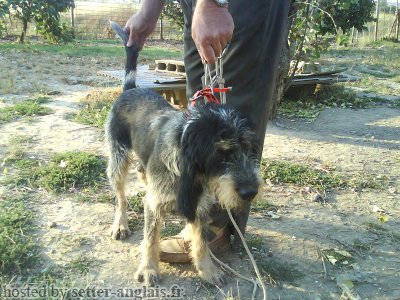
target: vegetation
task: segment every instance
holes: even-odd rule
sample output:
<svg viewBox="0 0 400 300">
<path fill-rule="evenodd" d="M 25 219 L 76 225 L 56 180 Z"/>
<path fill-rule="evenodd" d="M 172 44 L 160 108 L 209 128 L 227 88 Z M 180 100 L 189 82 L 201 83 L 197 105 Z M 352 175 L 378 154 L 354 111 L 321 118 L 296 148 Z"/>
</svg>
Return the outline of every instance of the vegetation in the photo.
<svg viewBox="0 0 400 300">
<path fill-rule="evenodd" d="M 320 8 L 324 10 L 324 12 L 321 11 L 317 12 L 316 20 L 318 25 L 318 32 L 323 35 L 328 33 L 332 34 L 336 34 L 337 29 L 341 29 L 345 35 L 351 28 L 355 28 L 360 31 L 366 29 L 365 24 L 374 20 L 373 13 L 375 4 L 373 0 L 320 0 L 318 3 Z"/>
<path fill-rule="evenodd" d="M 67 152 L 55 155 L 49 164 L 38 167 L 33 173 L 35 185 L 42 187 L 49 191 L 56 192 L 63 191 L 73 188 L 96 186 L 104 177 L 106 164 L 104 159 L 96 155 L 84 152 Z"/>
<path fill-rule="evenodd" d="M 6 162 L 16 169 L 14 174 L 9 175 L 3 180 L 3 184 L 13 187 L 27 186 L 43 188 L 50 192 L 60 192 L 75 188 L 84 188 L 97 187 L 104 179 L 106 162 L 103 158 L 90 153 L 82 152 L 67 152 L 54 155 L 48 164 L 36 159 L 25 158 L 22 154 L 18 159 L 11 160 L 9 158 Z"/>
<path fill-rule="evenodd" d="M 109 111 L 111 107 L 113 101 L 118 97 L 121 92 L 121 88 L 108 89 L 93 91 L 84 99 L 82 101 L 83 107 L 73 117 L 74 121 L 84 124 L 89 125 L 95 126 L 102 129 L 103 128 Z"/>
<path fill-rule="evenodd" d="M 39 98 L 30 99 L 19 102 L 11 106 L 0 108 L 0 123 L 10 122 L 20 117 L 32 116 L 39 115 L 45 115 L 51 113 L 51 109 L 43 106 L 42 104 L 48 102 L 48 97 L 37 97 Z"/>
<path fill-rule="evenodd" d="M 74 0 L 32 0 L 28 1 L 22 0 L 5 0 L 5 2 L 1 7 L 3 14 L 7 13 L 19 19 L 22 23 L 22 31 L 19 39 L 20 43 L 24 42 L 29 22 L 35 21 L 38 32 L 44 35 L 49 40 L 59 41 L 62 37 L 63 31 L 65 31 L 65 25 L 60 24 L 60 13 L 74 6 Z"/>
<path fill-rule="evenodd" d="M 22 273 L 26 273 L 29 269 L 33 267 L 37 259 L 37 247 L 32 237 L 29 235 L 32 230 L 32 223 L 33 215 L 32 211 L 28 208 L 26 203 L 30 196 L 26 194 L 7 194 L 9 195 L 0 197 L 0 274 L 7 275 L 13 275 Z"/>
<path fill-rule="evenodd" d="M 386 177 L 375 177 L 371 175 L 354 175 L 354 177 L 346 177 L 335 173 L 333 169 L 318 169 L 302 164 L 284 161 L 270 161 L 263 159 L 261 165 L 261 172 L 263 179 L 272 181 L 273 183 L 280 184 L 292 184 L 300 186 L 311 186 L 323 191 L 331 190 L 337 188 L 342 188 L 361 189 L 365 188 L 378 189 L 382 189 L 386 182 Z"/>
<path fill-rule="evenodd" d="M 0 51 L 24 51 L 33 53 L 38 52 L 47 52 L 72 57 L 81 57 L 86 56 L 107 57 L 125 57 L 124 49 L 119 44 L 114 46 L 106 45 L 96 45 L 83 43 L 62 45 L 54 45 L 38 43 L 34 44 L 0 43 Z M 141 51 L 139 57 L 141 61 L 153 61 L 161 57 L 168 59 L 178 59 L 183 57 L 183 54 L 181 50 L 174 50 L 157 47 L 147 46 Z"/>
</svg>

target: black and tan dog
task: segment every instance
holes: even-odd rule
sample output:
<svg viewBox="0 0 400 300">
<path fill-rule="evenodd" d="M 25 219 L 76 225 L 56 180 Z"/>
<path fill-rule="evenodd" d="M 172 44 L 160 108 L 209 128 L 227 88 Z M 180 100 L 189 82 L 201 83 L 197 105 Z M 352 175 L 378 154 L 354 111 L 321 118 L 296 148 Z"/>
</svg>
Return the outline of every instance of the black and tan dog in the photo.
<svg viewBox="0 0 400 300">
<path fill-rule="evenodd" d="M 225 208 L 239 211 L 244 203 L 257 198 L 260 193 L 260 183 L 257 158 L 258 145 L 255 133 L 248 127 L 247 122 L 238 112 L 228 106 L 211 104 L 198 105 L 185 111 L 178 111 L 173 108 L 159 94 L 147 89 L 136 88 L 135 82 L 138 47 L 126 47 L 127 58 L 124 91 L 112 106 L 106 126 L 106 137 L 109 149 L 108 176 L 117 196 L 118 204 L 112 229 L 112 234 L 115 239 L 125 239 L 130 233 L 127 225 L 125 187 L 132 150 L 141 162 L 139 169 L 147 187 L 144 208 L 145 221 L 141 263 L 135 277 L 149 285 L 157 284 L 159 277 L 159 229 L 166 212 L 176 211 L 189 221 L 185 232 L 189 232 L 191 243 L 191 257 L 202 279 L 220 285 L 224 282 L 224 273 L 211 262 L 206 236 L 206 227 L 211 206 L 216 203 Z M 128 36 L 117 24 L 111 23 L 114 29 L 126 44 Z"/>
</svg>

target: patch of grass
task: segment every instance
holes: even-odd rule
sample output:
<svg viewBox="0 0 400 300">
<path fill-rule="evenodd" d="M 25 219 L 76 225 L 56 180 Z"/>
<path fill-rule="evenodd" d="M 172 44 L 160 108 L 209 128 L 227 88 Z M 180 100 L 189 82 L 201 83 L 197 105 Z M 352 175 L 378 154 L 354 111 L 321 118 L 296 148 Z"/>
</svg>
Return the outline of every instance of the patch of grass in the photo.
<svg viewBox="0 0 400 300">
<path fill-rule="evenodd" d="M 161 229 L 160 234 L 161 237 L 167 237 L 176 235 L 180 233 L 184 226 L 181 225 L 181 224 L 171 223 L 173 224 L 168 224 L 168 225 Z"/>
<path fill-rule="evenodd" d="M 279 184 L 294 184 L 300 186 L 311 186 L 324 191 L 331 190 L 335 188 L 349 188 L 358 190 L 366 188 L 381 190 L 386 184 L 387 179 L 385 176 L 359 175 L 355 175 L 352 177 L 346 177 L 336 173 L 331 170 L 326 170 L 318 169 L 302 164 L 292 162 L 261 159 L 261 174 L 264 180 L 269 180 L 274 183 Z"/>
<path fill-rule="evenodd" d="M 12 121 L 20 117 L 33 116 L 40 115 L 45 115 L 51 113 L 51 109 L 43 106 L 42 104 L 48 102 L 48 97 L 37 97 L 39 98 L 30 99 L 17 103 L 11 106 L 0 108 L 0 123 L 4 123 Z"/>
<path fill-rule="evenodd" d="M 301 271 L 297 269 L 296 265 L 291 263 L 287 262 L 274 258 L 266 258 L 256 261 L 259 263 L 260 271 L 263 277 L 273 282 L 288 282 L 292 283 L 298 279 L 302 278 L 305 275 Z"/>
<path fill-rule="evenodd" d="M 254 203 L 251 207 L 252 211 L 257 212 L 265 212 L 272 211 L 276 212 L 278 210 L 278 206 L 267 201 L 263 199 Z"/>
<path fill-rule="evenodd" d="M 139 192 L 135 195 L 132 195 L 134 196 L 128 198 L 129 207 L 135 212 L 139 213 L 143 213 L 144 209 L 143 204 L 143 198 L 145 197 L 146 193 L 144 192 Z"/>
<path fill-rule="evenodd" d="M 345 87 L 344 85 L 337 84 L 335 85 L 318 85 L 315 91 L 315 94 L 311 96 L 302 96 L 299 98 L 295 98 L 291 96 L 285 97 L 281 103 L 279 110 L 279 113 L 289 118 L 298 118 L 305 119 L 312 121 L 316 119 L 321 111 L 327 108 L 351 108 L 355 109 L 372 107 L 378 102 L 382 102 L 382 100 L 358 96 L 355 92 Z"/>
<path fill-rule="evenodd" d="M 90 153 L 82 152 L 67 152 L 54 155 L 49 164 L 41 166 L 34 171 L 34 177 L 36 185 L 44 188 L 48 191 L 55 192 L 65 191 L 72 188 L 81 188 L 97 186 L 101 182 L 103 177 L 104 177 L 106 165 L 104 158 Z"/>
<path fill-rule="evenodd" d="M 390 230 L 384 226 L 380 224 L 371 222 L 367 222 L 363 223 L 363 225 L 366 229 L 369 232 L 377 235 L 384 236 L 391 239 L 391 240 L 396 242 L 400 242 L 400 234 L 396 232 L 394 232 Z"/>
<path fill-rule="evenodd" d="M 57 45 L 45 44 L 30 44 L 8 43 L 0 43 L 0 51 L 18 51 L 32 53 L 49 53 L 58 54 L 71 57 L 82 57 L 86 56 L 95 57 L 125 57 L 125 53 L 124 48 L 121 43 L 114 46 L 112 44 L 108 45 L 78 44 Z M 153 60 L 158 58 L 169 59 L 179 59 L 183 58 L 183 52 L 180 50 L 174 50 L 151 46 L 144 47 L 139 56 L 140 60 Z"/>
<path fill-rule="evenodd" d="M 281 183 L 289 183 L 304 186 L 313 186 L 325 190 L 344 186 L 345 184 L 343 180 L 338 176 L 330 172 L 321 170 L 314 169 L 308 166 L 301 164 L 283 161 L 268 161 L 263 158 L 261 165 L 261 173 L 263 178 L 270 180 L 274 183 L 280 184 Z"/>
<path fill-rule="evenodd" d="M 48 164 L 36 159 L 24 158 L 15 161 L 13 165 L 16 169 L 14 173 L 6 176 L 2 183 L 10 187 L 17 188 L 22 186 L 39 187 L 43 188 L 50 192 L 59 192 L 68 190 L 74 188 L 86 188 L 97 187 L 100 183 L 104 181 L 104 177 L 106 165 L 104 158 L 90 153 L 82 152 L 67 152 L 54 155 Z"/>
<path fill-rule="evenodd" d="M 17 194 L 15 195 L 2 196 L 0 199 L 0 274 L 7 275 L 21 274 L 28 272 L 30 268 L 34 266 L 37 260 L 37 246 L 31 236 L 29 235 L 33 228 L 31 223 L 33 219 L 33 212 L 27 208 L 26 202 L 29 197 L 27 194 Z"/>
<path fill-rule="evenodd" d="M 144 220 L 143 219 L 135 218 L 129 218 L 128 221 L 128 228 L 133 232 L 141 229 L 143 225 Z"/>
<path fill-rule="evenodd" d="M 65 269 L 72 272 L 82 274 L 80 275 L 85 275 L 89 272 L 91 268 L 99 264 L 99 261 L 93 258 L 90 258 L 83 255 L 82 255 L 69 262 L 65 267 Z"/>
<path fill-rule="evenodd" d="M 347 251 L 345 254 L 340 253 L 340 251 L 335 249 L 324 249 L 320 251 L 322 252 L 322 253 L 328 260 L 330 262 L 334 265 L 341 266 L 345 266 L 354 263 L 354 258 L 351 257 L 346 255 Z"/>
<path fill-rule="evenodd" d="M 246 234 L 246 242 L 249 247 L 249 249 L 253 249 L 254 248 L 258 250 L 262 249 L 263 245 L 263 240 L 261 236 L 254 234 Z"/>
<path fill-rule="evenodd" d="M 371 250 L 372 248 L 370 243 L 367 243 L 362 241 L 358 239 L 354 239 L 353 242 L 353 248 L 355 248 L 355 249 L 363 252 L 367 252 Z"/>
<path fill-rule="evenodd" d="M 82 100 L 83 107 L 74 115 L 73 120 L 79 123 L 95 126 L 99 128 L 103 128 L 109 111 L 114 100 L 119 96 L 121 92 L 120 88 L 107 89 L 92 91 L 86 98 Z"/>
</svg>

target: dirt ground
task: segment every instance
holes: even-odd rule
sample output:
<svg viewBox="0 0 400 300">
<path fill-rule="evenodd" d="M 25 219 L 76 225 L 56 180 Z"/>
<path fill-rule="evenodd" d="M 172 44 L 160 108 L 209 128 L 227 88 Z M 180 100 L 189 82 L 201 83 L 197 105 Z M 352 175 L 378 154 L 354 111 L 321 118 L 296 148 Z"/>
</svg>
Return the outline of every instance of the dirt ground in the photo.
<svg viewBox="0 0 400 300">
<path fill-rule="evenodd" d="M 382 189 L 338 190 L 323 196 L 323 202 L 313 202 L 310 188 L 266 183 L 264 198 L 277 207 L 278 219 L 271 218 L 261 212 L 252 212 L 248 225 L 248 234 L 262 239 L 253 248 L 254 253 L 267 253 L 259 264 L 278 264 L 278 268 L 289 267 L 289 273 L 297 273 L 294 279 L 282 278 L 279 282 L 267 281 L 269 299 L 340 299 L 400 299 L 400 110 L 383 106 L 369 109 L 326 109 L 313 123 L 280 117 L 268 127 L 263 155 L 267 158 L 304 163 L 316 167 L 333 166 L 341 173 L 354 177 L 370 175 L 385 177 L 387 183 Z M 104 154 L 103 134 L 100 129 L 76 123 L 65 117 L 79 109 L 79 99 L 85 96 L 93 87 L 115 85 L 106 78 L 99 78 L 95 73 L 100 70 L 122 68 L 122 62 L 109 58 L 68 58 L 50 54 L 36 53 L 21 57 L 20 53 L 5 53 L 0 56 L 0 64 L 14 76 L 14 89 L 1 97 L 4 101 L 0 107 L 38 91 L 58 91 L 47 105 L 55 112 L 28 122 L 24 119 L 1 125 L 0 155 L 4 154 L 14 136 L 32 136 L 28 151 L 31 156 L 48 157 L 53 153 L 78 150 Z M 82 255 L 95 260 L 84 279 L 78 279 L 74 284 L 80 286 L 134 287 L 139 285 L 133 278 L 139 259 L 139 243 L 143 235 L 139 227 L 127 241 L 112 241 L 108 232 L 113 220 L 114 208 L 112 204 L 79 202 L 74 194 L 52 195 L 38 190 L 40 200 L 32 204 L 38 227 L 36 238 L 41 247 L 42 262 L 40 268 L 45 270 L 54 265 L 63 265 Z M 243 299 L 250 299 L 252 289 L 251 285 L 229 274 L 229 285 L 222 291 L 199 280 L 192 266 L 161 264 L 162 286 L 177 284 L 184 287 L 187 299 L 220 299 L 231 292 Z M 220 257 L 242 274 L 255 277 L 248 257 L 239 250 Z M 348 256 L 347 262 L 333 264 L 321 254 L 328 249 L 335 249 Z M 130 193 L 144 189 L 132 174 Z M 388 222 L 382 223 L 377 219 L 384 213 Z M 0 193 L 8 193 L 6 187 L 0 187 Z M 53 228 L 48 227 L 53 221 L 58 225 Z M 379 229 L 369 224 L 380 224 Z"/>
</svg>

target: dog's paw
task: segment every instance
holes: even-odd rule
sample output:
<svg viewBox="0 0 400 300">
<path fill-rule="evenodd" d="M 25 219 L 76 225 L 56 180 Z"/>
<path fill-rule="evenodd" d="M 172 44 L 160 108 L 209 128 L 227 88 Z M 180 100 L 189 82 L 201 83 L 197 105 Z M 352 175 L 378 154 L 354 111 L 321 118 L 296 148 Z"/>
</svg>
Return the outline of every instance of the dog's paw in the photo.
<svg viewBox="0 0 400 300">
<path fill-rule="evenodd" d="M 111 237 L 116 240 L 123 240 L 127 238 L 131 235 L 131 231 L 129 230 L 127 222 L 126 224 L 119 222 L 114 222 L 114 223 L 111 228 Z"/>
<path fill-rule="evenodd" d="M 151 287 L 159 284 L 160 278 L 159 274 L 158 274 L 157 270 L 151 268 L 147 266 L 140 266 L 136 272 L 135 275 L 135 279 L 143 283 L 147 286 Z"/>
<path fill-rule="evenodd" d="M 200 270 L 199 273 L 200 277 L 204 280 L 210 283 L 218 286 L 222 286 L 226 284 L 227 283 L 226 274 L 219 268 L 214 265 L 211 267 L 207 269 L 209 270 Z"/>
</svg>

